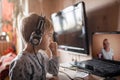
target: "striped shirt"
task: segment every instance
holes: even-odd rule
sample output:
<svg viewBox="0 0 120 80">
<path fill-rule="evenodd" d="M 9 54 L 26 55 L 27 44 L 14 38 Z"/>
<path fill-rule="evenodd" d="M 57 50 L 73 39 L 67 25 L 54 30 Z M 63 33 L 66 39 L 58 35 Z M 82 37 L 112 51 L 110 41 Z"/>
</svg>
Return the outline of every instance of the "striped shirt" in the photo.
<svg viewBox="0 0 120 80">
<path fill-rule="evenodd" d="M 58 62 L 58 58 L 56 57 L 52 57 L 51 60 L 43 50 L 38 50 L 40 51 L 36 54 L 38 55 L 32 54 L 31 54 L 27 52 L 24 51 L 15 58 L 12 62 L 10 66 L 9 74 L 10 78 L 10 80 L 46 80 L 46 74 L 47 72 L 51 74 L 56 75 L 58 74 L 59 65 Z"/>
</svg>

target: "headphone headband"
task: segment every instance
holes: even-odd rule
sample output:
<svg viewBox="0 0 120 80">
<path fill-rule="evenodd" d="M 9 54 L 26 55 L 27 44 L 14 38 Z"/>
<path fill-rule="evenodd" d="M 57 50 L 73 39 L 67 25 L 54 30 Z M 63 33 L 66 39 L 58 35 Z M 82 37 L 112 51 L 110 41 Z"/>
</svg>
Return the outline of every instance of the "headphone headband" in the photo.
<svg viewBox="0 0 120 80">
<path fill-rule="evenodd" d="M 39 19 L 38 24 L 36 30 L 37 35 L 38 34 L 42 33 L 43 28 L 45 23 L 45 17 L 40 16 Z"/>
</svg>

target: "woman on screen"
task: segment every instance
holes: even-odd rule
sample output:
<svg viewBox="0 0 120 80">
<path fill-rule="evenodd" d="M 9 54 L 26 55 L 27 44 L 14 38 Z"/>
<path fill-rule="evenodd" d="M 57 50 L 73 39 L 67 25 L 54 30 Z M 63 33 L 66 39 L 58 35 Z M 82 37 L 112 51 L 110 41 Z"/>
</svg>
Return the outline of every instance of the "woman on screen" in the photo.
<svg viewBox="0 0 120 80">
<path fill-rule="evenodd" d="M 98 55 L 99 58 L 108 59 L 109 60 L 113 60 L 114 58 L 113 54 L 114 56 L 113 50 L 114 49 L 110 48 L 110 44 L 108 39 L 104 39 L 103 42 L 103 49 L 102 47 L 101 51 Z"/>
</svg>

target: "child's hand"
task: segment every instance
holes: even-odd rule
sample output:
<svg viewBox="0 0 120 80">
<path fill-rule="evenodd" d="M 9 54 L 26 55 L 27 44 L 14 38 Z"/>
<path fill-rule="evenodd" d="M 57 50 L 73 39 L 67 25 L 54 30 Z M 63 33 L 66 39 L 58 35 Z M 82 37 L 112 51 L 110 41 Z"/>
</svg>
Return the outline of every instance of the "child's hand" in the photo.
<svg viewBox="0 0 120 80">
<path fill-rule="evenodd" d="M 57 51 L 58 47 L 58 46 L 56 42 L 51 42 L 51 45 L 50 43 L 49 47 L 52 52 L 52 55 L 57 57 L 58 55 L 58 49 Z"/>
</svg>

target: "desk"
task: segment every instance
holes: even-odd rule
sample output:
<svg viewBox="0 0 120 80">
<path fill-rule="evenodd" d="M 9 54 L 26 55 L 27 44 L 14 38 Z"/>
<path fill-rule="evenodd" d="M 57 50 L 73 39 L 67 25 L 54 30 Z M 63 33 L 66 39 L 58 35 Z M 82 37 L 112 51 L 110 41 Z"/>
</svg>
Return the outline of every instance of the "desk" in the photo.
<svg viewBox="0 0 120 80">
<path fill-rule="evenodd" d="M 66 68 L 64 68 L 60 67 L 59 73 L 57 77 L 54 77 L 54 79 L 53 78 L 50 74 L 47 74 L 47 76 L 48 80 L 102 80 L 105 79 L 91 74 L 86 73 L 85 76 L 83 72 L 83 71 L 78 70 L 80 71 L 77 70 L 73 70 Z M 82 74 L 81 76 L 80 78 L 80 74 Z M 52 79 L 50 79 L 50 78 L 51 78 Z"/>
<path fill-rule="evenodd" d="M 105 78 L 91 74 L 85 71 L 86 70 L 79 69 L 75 67 L 69 68 L 66 66 L 62 67 L 64 66 L 60 66 L 59 74 L 57 79 L 55 80 L 104 80 Z M 114 78 L 117 80 L 120 80 L 120 76 L 118 76 Z M 113 79 L 106 79 L 109 80 L 115 80 Z M 67 64 L 66 63 L 66 65 L 67 65 Z M 68 66 L 69 66 L 69 65 L 68 64 Z"/>
<path fill-rule="evenodd" d="M 87 56 L 83 56 L 71 54 L 70 53 L 65 51 L 59 50 L 60 52 L 60 57 L 59 62 L 63 64 L 66 63 L 68 63 L 73 61 L 73 59 L 79 61 L 89 60 L 90 59 L 91 60 L 92 59 L 91 55 Z M 97 76 L 92 74 L 88 74 L 90 75 L 86 76 L 84 80 L 104 80 L 104 78 L 102 77 Z M 120 76 L 118 76 L 114 78 L 118 79 L 116 80 L 120 80 Z M 62 66 L 65 66 L 67 69 L 69 67 L 69 63 L 66 67 L 66 65 L 66 64 Z M 65 68 L 65 72 L 68 73 L 69 73 L 70 76 L 71 72 L 69 71 L 67 72 Z M 66 80 L 70 80 L 68 79 L 66 79 Z M 61 64 L 60 66 L 62 67 Z M 78 80 L 80 80 L 79 78 Z M 64 70 L 64 69 L 63 68 L 63 70 Z M 82 80 L 83 80 L 83 79 L 82 78 Z M 64 79 L 64 80 L 65 80 L 65 79 Z"/>
<path fill-rule="evenodd" d="M 79 69 L 79 70 L 76 69 L 75 71 L 74 69 L 62 68 L 60 67 L 61 70 L 60 71 L 58 76 L 59 78 L 59 80 L 72 80 L 72 79 L 75 80 L 103 80 L 104 78 L 90 74 L 87 72 Z M 62 78 L 63 79 L 61 79 L 61 78 Z M 66 78 L 67 79 L 65 79 L 65 78 Z"/>
</svg>

